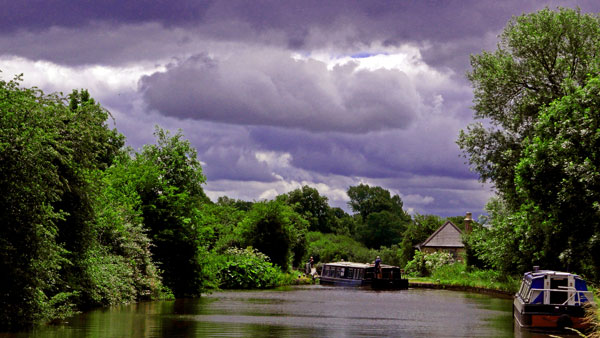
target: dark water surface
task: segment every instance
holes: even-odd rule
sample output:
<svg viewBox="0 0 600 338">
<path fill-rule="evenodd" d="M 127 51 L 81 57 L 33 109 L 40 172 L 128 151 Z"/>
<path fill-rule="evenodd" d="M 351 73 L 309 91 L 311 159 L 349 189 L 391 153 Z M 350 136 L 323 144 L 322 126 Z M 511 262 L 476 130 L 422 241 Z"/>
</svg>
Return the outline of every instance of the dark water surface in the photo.
<svg viewBox="0 0 600 338">
<path fill-rule="evenodd" d="M 486 295 L 444 290 L 414 289 L 398 291 L 374 291 L 366 289 L 317 286 L 295 287 L 283 290 L 224 292 L 213 293 L 198 299 L 185 299 L 174 301 L 149 302 L 96 310 L 70 318 L 67 322 L 17 334 L 0 334 L 1 338 L 8 337 L 514 337 L 547 337 L 513 328 L 512 300 L 496 298 Z"/>
</svg>

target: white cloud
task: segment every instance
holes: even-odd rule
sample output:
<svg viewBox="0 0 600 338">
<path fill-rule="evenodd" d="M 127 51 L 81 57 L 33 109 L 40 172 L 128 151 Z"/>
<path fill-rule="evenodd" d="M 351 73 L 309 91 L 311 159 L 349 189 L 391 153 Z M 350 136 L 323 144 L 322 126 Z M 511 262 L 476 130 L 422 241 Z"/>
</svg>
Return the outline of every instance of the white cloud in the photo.
<svg viewBox="0 0 600 338">
<path fill-rule="evenodd" d="M 22 57 L 6 56 L 0 56 L 1 74 L 3 78 L 8 79 L 18 74 L 24 74 L 23 86 L 36 86 L 47 92 L 61 92 L 68 94 L 74 89 L 86 88 L 93 96 L 99 100 L 112 98 L 123 93 L 133 93 L 137 91 L 138 83 L 140 77 L 165 69 L 159 65 L 142 63 L 125 66 L 107 66 L 97 65 L 67 66 L 41 60 L 30 60 Z"/>
</svg>

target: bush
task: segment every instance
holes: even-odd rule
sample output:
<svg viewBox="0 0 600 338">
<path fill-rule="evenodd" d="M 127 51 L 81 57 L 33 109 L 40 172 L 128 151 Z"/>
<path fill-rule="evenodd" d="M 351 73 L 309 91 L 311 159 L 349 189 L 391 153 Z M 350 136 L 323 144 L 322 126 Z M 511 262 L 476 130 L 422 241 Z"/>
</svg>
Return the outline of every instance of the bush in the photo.
<svg viewBox="0 0 600 338">
<path fill-rule="evenodd" d="M 221 268 L 217 274 L 219 281 L 219 287 L 226 289 L 237 289 L 268 288 L 278 285 L 281 273 L 280 269 L 276 267 L 270 262 L 269 257 L 255 249 L 249 247 L 245 249 L 232 248 L 228 249 L 222 257 Z"/>
<path fill-rule="evenodd" d="M 429 254 L 426 254 L 420 251 L 416 251 L 414 256 L 412 260 L 408 262 L 405 268 L 406 272 L 409 276 L 429 276 L 435 271 L 441 267 L 449 264 L 453 262 L 453 259 L 451 254 L 443 252 L 437 252 Z"/>
<path fill-rule="evenodd" d="M 389 247 L 390 248 L 383 246 L 379 248 L 377 255 L 381 258 L 383 263 L 385 264 L 397 266 L 402 266 L 401 262 L 402 260 L 402 253 L 398 245 L 394 244 Z"/>
</svg>

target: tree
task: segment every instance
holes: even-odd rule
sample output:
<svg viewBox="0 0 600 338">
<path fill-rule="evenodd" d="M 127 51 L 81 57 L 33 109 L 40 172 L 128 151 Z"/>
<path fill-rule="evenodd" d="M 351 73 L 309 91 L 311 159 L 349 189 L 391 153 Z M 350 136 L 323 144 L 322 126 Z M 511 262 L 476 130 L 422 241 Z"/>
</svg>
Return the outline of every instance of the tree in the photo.
<svg viewBox="0 0 600 338">
<path fill-rule="evenodd" d="M 275 265 L 277 265 L 285 271 L 293 262 L 297 265 L 302 258 L 306 249 L 306 231 L 309 223 L 305 220 L 290 207 L 280 201 L 274 200 L 272 201 L 255 203 L 242 222 L 238 230 L 244 246 L 250 246 L 267 255 Z"/>
<path fill-rule="evenodd" d="M 332 223 L 333 214 L 330 209 L 327 197 L 321 196 L 320 195 L 317 189 L 306 186 L 303 187 L 277 197 L 292 207 L 295 211 L 303 216 L 309 223 L 309 231 L 318 231 L 326 233 L 333 232 Z"/>
<path fill-rule="evenodd" d="M 85 90 L 72 92 L 70 100 L 58 94 L 47 95 L 37 88 L 20 88 L 21 75 L 10 81 L 0 81 L 0 191 L 0 218 L 4 222 L 0 230 L 0 269 L 3 275 L 0 286 L 0 327 L 9 328 L 41 322 L 68 315 L 77 303 L 84 303 L 89 295 L 89 275 L 84 272 L 87 255 L 96 245 L 94 202 L 95 177 L 110 165 L 123 143 L 123 136 L 107 127 L 108 112 L 93 100 Z"/>
<path fill-rule="evenodd" d="M 539 250 L 547 253 L 543 260 L 550 266 L 562 266 L 586 273 L 600 279 L 600 257 L 591 253 L 600 251 L 600 180 L 600 77 L 592 77 L 583 88 L 575 82 L 565 84 L 566 95 L 542 110 L 533 128 L 532 138 L 526 138 L 523 143 L 523 154 L 517 166 L 515 182 L 519 193 L 523 200 L 529 201 L 529 211 L 543 213 L 554 221 L 548 228 L 538 231 L 545 239 Z M 535 223 L 528 226 L 530 232 L 535 231 Z"/>
<path fill-rule="evenodd" d="M 388 246 L 394 244 L 399 244 L 402 239 L 402 234 L 407 225 L 410 221 L 410 216 L 402 209 L 403 205 L 402 201 L 398 195 L 391 196 L 390 192 L 380 187 L 371 187 L 364 184 L 348 188 L 348 195 L 351 199 L 348 203 L 352 210 L 359 213 L 362 219 L 362 223 L 357 232 L 359 237 L 363 243 L 372 248 L 378 248 L 382 245 Z"/>
<path fill-rule="evenodd" d="M 226 196 L 222 196 L 220 197 L 219 197 L 216 204 L 226 207 L 231 207 L 241 211 L 247 211 L 251 210 L 252 206 L 254 203 L 249 201 L 245 201 L 240 199 L 233 199 Z"/>
<path fill-rule="evenodd" d="M 402 240 L 403 234 L 410 219 L 402 218 L 398 215 L 388 211 L 382 211 L 380 212 L 374 212 L 369 214 L 362 229 L 362 241 L 367 247 L 377 249 L 382 246 L 398 245 Z"/>
<path fill-rule="evenodd" d="M 425 215 L 415 214 L 412 221 L 407 224 L 407 227 L 403 234 L 402 241 L 400 246 L 401 254 L 401 265 L 404 266 L 409 261 L 413 259 L 415 250 L 415 245 L 422 243 L 444 223 L 441 217 L 434 215 Z"/>
<path fill-rule="evenodd" d="M 170 287 L 176 296 L 190 296 L 199 295 L 205 287 L 206 280 L 204 267 L 208 258 L 208 247 L 211 243 L 213 216 L 201 211 L 201 205 L 209 202 L 202 188 L 205 178 L 195 150 L 179 131 L 174 135 L 157 127 L 155 133 L 157 144 L 145 146 L 141 152 L 136 154 L 132 168 L 137 191 L 141 200 L 141 206 L 144 223 L 153 242 L 152 252 L 163 274 L 164 283 Z"/>
<path fill-rule="evenodd" d="M 598 69 L 600 45 L 600 20 L 597 15 L 581 14 L 579 10 L 561 8 L 554 12 L 547 8 L 538 12 L 512 18 L 501 35 L 497 51 L 471 56 L 472 71 L 467 74 L 474 88 L 474 102 L 475 118 L 489 120 L 489 128 L 480 123 L 472 124 L 462 131 L 457 142 L 474 170 L 479 173 L 482 180 L 494 183 L 498 193 L 506 199 L 512 207 L 519 206 L 522 200 L 516 191 L 514 170 L 522 155 L 524 138 L 531 137 L 539 109 L 566 94 L 563 84 L 566 78 L 582 87 L 587 83 L 588 74 Z"/>
<path fill-rule="evenodd" d="M 58 96 L 45 96 L 38 88 L 20 88 L 21 77 L 17 77 L 12 81 L 0 81 L 0 190 L 0 218 L 4 224 L 0 227 L 0 266 L 3 276 L 0 280 L 0 329 L 13 328 L 52 318 L 53 299 L 60 295 L 60 266 L 64 263 L 63 250 L 57 241 L 57 223 L 65 216 L 62 212 L 53 208 L 52 204 L 60 199 L 61 180 L 56 163 L 67 161 L 68 148 L 60 142 L 61 118 L 64 109 Z"/>
<path fill-rule="evenodd" d="M 511 19 L 504 31 L 497 49 L 494 53 L 485 52 L 471 58 L 472 71 L 468 75 L 474 87 L 475 118 L 488 120 L 490 127 L 486 128 L 480 123 L 471 125 L 459 135 L 458 143 L 483 181 L 489 180 L 495 185 L 504 211 L 495 213 L 490 231 L 482 230 L 481 243 L 468 242 L 488 264 L 507 272 L 516 272 L 536 264 L 555 269 L 575 269 L 597 279 L 600 275 L 598 258 L 588 254 L 598 249 L 598 211 L 597 148 L 598 71 L 600 67 L 600 19 L 597 15 L 583 14 L 578 10 L 560 8 L 556 12 L 546 9 Z"/>
<path fill-rule="evenodd" d="M 398 195 L 391 196 L 389 191 L 378 186 L 374 187 L 364 184 L 360 184 L 357 186 L 350 186 L 347 192 L 350 199 L 348 204 L 354 212 L 358 212 L 364 220 L 372 213 L 375 212 L 388 211 L 398 215 L 406 215 L 403 209 L 403 203 Z"/>
</svg>

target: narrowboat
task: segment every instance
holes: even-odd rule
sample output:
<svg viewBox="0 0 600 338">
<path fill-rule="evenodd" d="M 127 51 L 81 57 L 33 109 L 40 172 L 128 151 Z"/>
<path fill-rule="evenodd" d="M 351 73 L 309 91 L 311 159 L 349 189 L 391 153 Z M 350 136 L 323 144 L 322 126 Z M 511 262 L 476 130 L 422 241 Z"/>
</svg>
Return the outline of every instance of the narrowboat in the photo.
<svg viewBox="0 0 600 338">
<path fill-rule="evenodd" d="M 514 297 L 513 306 L 513 313 L 516 323 L 521 327 L 539 329 L 562 329 L 568 327 L 578 329 L 586 329 L 586 324 L 584 320 L 585 312 L 584 305 L 593 303 L 593 295 L 587 289 L 586 282 L 577 275 L 565 272 L 535 269 L 535 271 L 524 273 L 520 289 Z"/>
<path fill-rule="evenodd" d="M 348 262 L 334 262 L 332 263 L 325 263 L 322 268 L 320 279 L 320 283 L 341 286 L 369 286 L 374 289 L 408 289 L 408 279 L 402 279 L 400 267 L 382 264 L 376 274 L 375 264 Z"/>
</svg>

